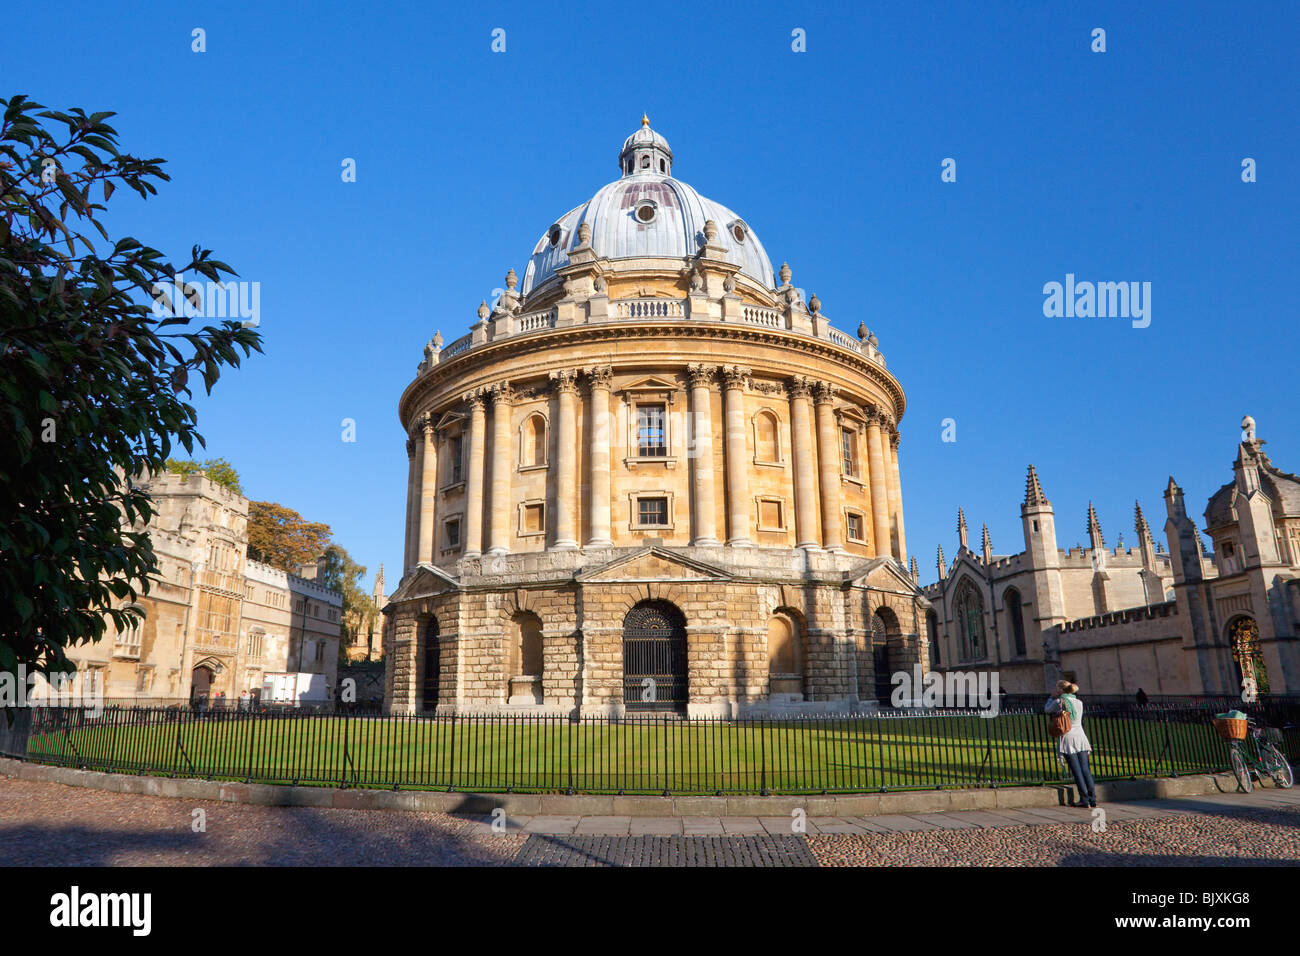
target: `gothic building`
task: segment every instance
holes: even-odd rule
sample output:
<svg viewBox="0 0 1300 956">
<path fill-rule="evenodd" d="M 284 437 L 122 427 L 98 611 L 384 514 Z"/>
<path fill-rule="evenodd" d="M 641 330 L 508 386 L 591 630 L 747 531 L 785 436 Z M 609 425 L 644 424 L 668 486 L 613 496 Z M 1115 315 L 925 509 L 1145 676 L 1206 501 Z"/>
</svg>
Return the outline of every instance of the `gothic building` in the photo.
<svg viewBox="0 0 1300 956">
<path fill-rule="evenodd" d="M 1259 693 L 1300 692 L 1300 477 L 1277 470 L 1263 452 L 1252 418 L 1245 418 L 1232 479 L 1212 496 L 1204 512 L 1205 529 L 1214 546 L 1210 555 L 1187 512 L 1183 492 L 1171 477 L 1165 490 L 1167 554 L 1157 545 L 1139 504 L 1135 509 L 1136 548 L 1107 548 L 1097 514 L 1090 504 L 1087 514 L 1088 547 L 1058 549 L 1054 511 L 1031 464 L 1021 513 L 1025 550 L 1013 555 L 995 555 L 986 527 L 978 554 L 968 546 L 965 515 L 959 510 L 957 554 L 950 565 L 938 551 L 938 580 L 923 590 L 932 605 L 925 619 L 931 661 L 936 670 L 997 670 L 1001 686 L 1011 693 L 1039 693 L 1064 674 L 1092 694 L 1229 694 L 1241 693 L 1244 682 Z"/>
<path fill-rule="evenodd" d="M 394 712 L 486 711 L 609 714 L 654 710 L 725 716 L 759 712 L 818 712 L 873 707 L 891 671 L 925 661 L 920 632 L 926 604 L 908 573 L 898 451 L 905 396 L 866 327 L 855 337 L 833 327 L 817 299 L 792 286 L 788 265 L 775 272 L 763 245 L 747 221 L 674 177 L 670 144 L 644 120 L 618 153 L 620 177 L 543 229 L 520 281 L 512 268 L 496 305 L 482 304 L 468 334 L 446 345 L 435 335 L 399 405 L 409 463 L 405 571 L 385 610 L 386 698 Z"/>
<path fill-rule="evenodd" d="M 155 515 L 146 527 L 159 563 L 148 594 L 137 600 L 144 620 L 123 631 L 107 634 L 102 641 L 68 647 L 68 656 L 78 666 L 71 692 L 148 704 L 222 697 L 232 704 L 245 692 L 258 699 L 266 683 L 279 675 L 304 673 L 318 675 L 325 695 L 332 698 L 337 668 L 341 595 L 314 580 L 315 568 L 304 568 L 300 576 L 248 559 L 248 499 L 200 474 L 158 474 L 143 483 L 154 501 Z"/>
</svg>

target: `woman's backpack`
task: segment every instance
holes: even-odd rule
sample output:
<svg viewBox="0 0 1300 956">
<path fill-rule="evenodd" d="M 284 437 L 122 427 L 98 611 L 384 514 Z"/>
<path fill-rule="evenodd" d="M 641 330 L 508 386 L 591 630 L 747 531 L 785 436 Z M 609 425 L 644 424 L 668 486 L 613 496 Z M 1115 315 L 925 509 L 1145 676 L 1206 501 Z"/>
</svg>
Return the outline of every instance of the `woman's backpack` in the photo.
<svg viewBox="0 0 1300 956">
<path fill-rule="evenodd" d="M 1048 731 L 1050 735 L 1055 738 L 1062 737 L 1070 731 L 1072 724 L 1069 708 L 1063 698 L 1057 698 L 1060 708 L 1058 712 L 1052 715 L 1049 720 Z"/>
</svg>

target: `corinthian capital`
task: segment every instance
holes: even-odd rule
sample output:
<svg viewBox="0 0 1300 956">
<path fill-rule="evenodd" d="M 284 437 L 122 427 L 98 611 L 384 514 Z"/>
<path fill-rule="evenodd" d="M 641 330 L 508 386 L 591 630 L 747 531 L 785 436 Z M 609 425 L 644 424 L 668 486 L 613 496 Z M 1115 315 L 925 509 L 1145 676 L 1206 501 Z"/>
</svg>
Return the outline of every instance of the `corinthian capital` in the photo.
<svg viewBox="0 0 1300 956">
<path fill-rule="evenodd" d="M 833 404 L 835 397 L 835 389 L 830 383 L 823 380 L 819 380 L 812 383 L 812 390 L 816 404 Z"/>
<path fill-rule="evenodd" d="M 691 388 L 704 387 L 711 387 L 714 383 L 717 370 L 716 366 L 695 363 L 688 365 L 686 369 L 686 375 Z"/>
<path fill-rule="evenodd" d="M 745 366 L 722 366 L 722 372 L 725 388 L 729 389 L 736 388 L 744 388 L 752 374 L 751 370 Z"/>
<path fill-rule="evenodd" d="M 562 369 L 549 373 L 549 380 L 557 392 L 564 393 L 576 392 L 578 373 L 576 369 Z"/>
<path fill-rule="evenodd" d="M 813 385 L 813 382 L 804 376 L 792 376 L 785 381 L 786 388 L 789 398 L 794 399 L 798 398 L 807 399 L 811 397 Z"/>
<path fill-rule="evenodd" d="M 607 389 L 611 387 L 613 374 L 611 366 L 595 366 L 585 369 L 585 375 L 591 388 L 602 388 Z"/>
<path fill-rule="evenodd" d="M 493 384 L 488 390 L 494 405 L 511 405 L 515 399 L 515 392 L 509 381 Z"/>
</svg>

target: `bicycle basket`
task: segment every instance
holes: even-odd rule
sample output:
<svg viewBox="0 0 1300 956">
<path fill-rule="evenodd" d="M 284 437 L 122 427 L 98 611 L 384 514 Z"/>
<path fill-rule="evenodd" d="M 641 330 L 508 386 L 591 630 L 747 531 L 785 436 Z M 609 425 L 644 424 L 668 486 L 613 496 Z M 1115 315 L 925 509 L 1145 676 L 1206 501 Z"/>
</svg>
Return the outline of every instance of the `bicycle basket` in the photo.
<svg viewBox="0 0 1300 956">
<path fill-rule="evenodd" d="M 1232 718 L 1213 718 L 1212 723 L 1222 739 L 1226 741 L 1237 740 L 1244 740 L 1247 735 L 1247 720 Z"/>
</svg>

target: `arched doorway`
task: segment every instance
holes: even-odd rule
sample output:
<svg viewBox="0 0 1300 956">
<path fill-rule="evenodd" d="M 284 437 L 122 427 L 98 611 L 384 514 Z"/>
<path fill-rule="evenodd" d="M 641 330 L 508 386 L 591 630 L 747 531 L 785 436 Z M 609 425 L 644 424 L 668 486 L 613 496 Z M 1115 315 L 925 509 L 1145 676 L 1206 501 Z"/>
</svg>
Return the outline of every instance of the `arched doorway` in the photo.
<svg viewBox="0 0 1300 956">
<path fill-rule="evenodd" d="M 686 624 L 682 611 L 667 601 L 644 601 L 633 607 L 625 617 L 623 628 L 624 702 L 626 709 L 640 711 L 675 711 L 684 709 L 688 695 Z"/>
<path fill-rule="evenodd" d="M 769 618 L 767 640 L 769 672 L 769 696 L 779 701 L 798 701 L 805 699 L 805 654 L 802 637 L 802 629 L 793 614 L 779 609 Z"/>
<path fill-rule="evenodd" d="M 193 668 L 190 701 L 205 701 L 209 698 L 215 678 L 215 671 L 204 663 Z"/>
<path fill-rule="evenodd" d="M 897 633 L 897 619 L 889 609 L 882 607 L 873 615 L 871 623 L 871 649 L 874 674 L 874 697 L 881 706 L 888 706 L 891 701 L 893 683 L 891 679 L 893 670 L 889 645 L 891 636 Z"/>
<path fill-rule="evenodd" d="M 1269 680 L 1259 640 L 1259 632 L 1257 622 L 1251 616 L 1239 616 L 1228 624 L 1228 638 L 1238 683 L 1238 690 L 1245 690 L 1247 680 L 1252 681 L 1257 694 L 1264 695 L 1269 693 Z"/>
<path fill-rule="evenodd" d="M 423 656 L 421 701 L 424 712 L 433 712 L 439 703 L 440 667 L 440 657 L 439 628 L 436 618 L 429 617 L 420 624 L 421 633 L 418 645 Z"/>
</svg>

